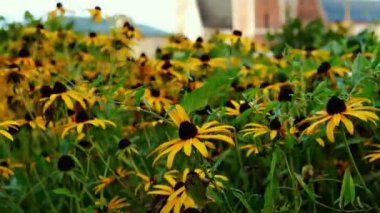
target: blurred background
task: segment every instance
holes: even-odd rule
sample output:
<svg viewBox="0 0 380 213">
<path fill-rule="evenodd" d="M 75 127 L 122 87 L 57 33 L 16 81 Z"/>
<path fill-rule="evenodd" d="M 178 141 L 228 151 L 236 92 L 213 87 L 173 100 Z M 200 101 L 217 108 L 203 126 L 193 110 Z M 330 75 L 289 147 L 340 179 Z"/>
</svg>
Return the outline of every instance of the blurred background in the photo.
<svg viewBox="0 0 380 213">
<path fill-rule="evenodd" d="M 183 34 L 193 40 L 200 36 L 207 38 L 217 31 L 226 32 L 233 30 L 241 30 L 245 36 L 253 37 L 258 41 L 264 41 L 266 33 L 279 31 L 286 21 L 297 17 L 303 22 L 308 22 L 320 17 L 326 25 L 341 22 L 350 24 L 352 33 L 356 33 L 369 28 L 380 34 L 380 0 L 158 0 L 63 0 L 59 1 L 47 0 L 0 0 L 0 15 L 8 22 L 22 22 L 24 18 L 24 12 L 28 11 L 37 18 L 46 19 L 49 12 L 55 9 L 57 3 L 61 2 L 66 10 L 65 16 L 74 22 L 74 29 L 85 32 L 96 31 L 106 33 L 121 20 L 129 19 L 140 29 L 144 37 L 138 47 L 148 53 L 154 51 L 155 47 L 165 41 L 166 36 L 175 33 Z M 102 10 L 103 19 L 102 23 L 94 23 L 90 20 L 88 9 L 93 8 L 98 5 Z"/>
</svg>

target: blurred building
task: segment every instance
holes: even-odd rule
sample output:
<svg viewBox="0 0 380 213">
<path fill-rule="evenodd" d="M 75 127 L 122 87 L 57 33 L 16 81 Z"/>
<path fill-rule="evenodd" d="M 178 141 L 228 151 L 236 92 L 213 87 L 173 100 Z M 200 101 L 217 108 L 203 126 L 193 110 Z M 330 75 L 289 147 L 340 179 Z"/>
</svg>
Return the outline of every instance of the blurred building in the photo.
<svg viewBox="0 0 380 213">
<path fill-rule="evenodd" d="M 299 17 L 303 22 L 307 22 L 320 18 L 327 24 L 332 23 L 345 21 L 350 22 L 354 33 L 366 28 L 372 29 L 380 33 L 379 29 L 380 13 L 380 1 L 372 0 L 197 0 L 197 5 L 193 5 L 199 8 L 202 23 L 204 28 L 204 32 L 206 36 L 217 29 L 221 31 L 242 30 L 244 35 L 262 39 L 267 32 L 278 31 L 288 18 Z M 186 0 L 190 2 L 196 0 Z"/>
</svg>

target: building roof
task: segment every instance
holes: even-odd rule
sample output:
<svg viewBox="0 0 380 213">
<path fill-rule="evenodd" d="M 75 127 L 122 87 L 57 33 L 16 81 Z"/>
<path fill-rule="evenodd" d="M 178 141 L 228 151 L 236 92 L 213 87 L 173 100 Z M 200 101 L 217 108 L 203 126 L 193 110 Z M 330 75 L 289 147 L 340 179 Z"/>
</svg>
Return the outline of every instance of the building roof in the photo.
<svg viewBox="0 0 380 213">
<path fill-rule="evenodd" d="M 65 18 L 67 22 L 73 22 L 73 28 L 75 31 L 84 32 L 86 33 L 92 31 L 100 33 L 105 33 L 105 34 L 109 33 L 110 29 L 115 26 L 115 21 L 111 20 L 104 20 L 100 23 L 96 23 L 89 18 L 83 17 L 67 17 Z M 157 36 L 162 36 L 169 35 L 170 33 L 147 25 L 141 24 L 135 24 L 136 27 L 140 30 L 143 35 L 148 37 Z"/>
<path fill-rule="evenodd" d="M 370 0 L 348 0 L 349 5 L 350 9 L 351 20 L 357 22 L 371 22 L 380 20 L 380 1 Z M 326 17 L 329 21 L 343 21 L 345 12 L 344 0 L 321 0 L 322 7 L 325 11 Z"/>
</svg>

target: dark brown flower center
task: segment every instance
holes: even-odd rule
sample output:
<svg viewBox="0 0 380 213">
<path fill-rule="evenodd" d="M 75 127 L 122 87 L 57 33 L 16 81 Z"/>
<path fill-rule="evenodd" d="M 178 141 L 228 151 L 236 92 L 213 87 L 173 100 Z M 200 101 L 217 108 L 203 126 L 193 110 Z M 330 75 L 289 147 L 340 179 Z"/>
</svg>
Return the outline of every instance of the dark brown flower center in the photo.
<svg viewBox="0 0 380 213">
<path fill-rule="evenodd" d="M 292 97 L 294 93 L 292 87 L 288 85 L 280 87 L 280 90 L 278 98 L 279 101 L 291 101 L 292 99 Z"/>
<path fill-rule="evenodd" d="M 58 165 L 57 165 L 59 170 L 65 172 L 70 170 L 74 168 L 75 167 L 75 163 L 71 156 L 68 155 L 64 155 L 60 157 L 58 161 Z"/>
<path fill-rule="evenodd" d="M 52 94 L 52 90 L 50 86 L 46 85 L 45 85 L 41 87 L 40 90 L 41 96 L 42 98 L 47 97 L 48 97 Z"/>
<path fill-rule="evenodd" d="M 35 114 L 31 112 L 27 112 L 25 115 L 25 120 L 28 121 L 32 121 L 35 116 Z"/>
<path fill-rule="evenodd" d="M 54 94 L 58 94 L 66 92 L 67 90 L 66 86 L 62 83 L 60 82 L 55 82 L 52 92 Z"/>
<path fill-rule="evenodd" d="M 345 102 L 337 97 L 336 96 L 332 96 L 329 100 L 326 107 L 326 110 L 329 115 L 338 114 L 346 111 L 347 108 Z"/>
<path fill-rule="evenodd" d="M 78 123 L 84 122 L 88 120 L 90 120 L 90 118 L 86 112 L 85 111 L 81 111 L 77 113 L 75 117 L 75 121 Z"/>
<path fill-rule="evenodd" d="M 9 163 L 6 161 L 1 161 L 0 164 L 0 166 L 8 168 L 9 167 Z"/>
<path fill-rule="evenodd" d="M 27 47 L 24 47 L 19 51 L 18 56 L 21 57 L 25 57 L 23 58 L 30 57 L 30 53 Z"/>
<path fill-rule="evenodd" d="M 77 144 L 80 146 L 85 149 L 91 148 L 92 144 L 92 143 L 86 140 L 82 140 Z"/>
<path fill-rule="evenodd" d="M 201 61 L 205 63 L 209 62 L 210 60 L 210 56 L 207 54 L 203 54 L 200 58 Z"/>
<path fill-rule="evenodd" d="M 175 191 L 179 189 L 184 186 L 185 186 L 185 183 L 181 182 L 177 182 L 174 187 L 174 189 Z"/>
<path fill-rule="evenodd" d="M 182 140 L 186 140 L 192 138 L 193 138 L 197 135 L 198 131 L 196 126 L 192 123 L 188 121 L 183 121 L 185 122 L 180 123 L 179 130 L 179 136 Z"/>
<path fill-rule="evenodd" d="M 241 37 L 242 35 L 242 31 L 238 30 L 234 30 L 232 34 L 236 36 L 237 36 Z"/>
<path fill-rule="evenodd" d="M 248 103 L 244 103 L 242 104 L 241 104 L 239 108 L 239 112 L 242 113 L 247 110 L 250 109 L 250 105 Z"/>
<path fill-rule="evenodd" d="M 90 32 L 89 35 L 90 38 L 94 38 L 98 35 L 94 32 Z"/>
<path fill-rule="evenodd" d="M 119 50 L 124 46 L 124 44 L 121 40 L 117 39 L 116 39 L 112 41 L 112 45 L 114 49 Z"/>
<path fill-rule="evenodd" d="M 151 96 L 155 97 L 159 97 L 160 95 L 160 91 L 157 89 L 152 88 L 150 89 L 151 95 Z"/>
<path fill-rule="evenodd" d="M 317 70 L 318 75 L 319 74 L 323 74 L 327 72 L 328 72 L 328 71 L 331 67 L 330 63 L 325 61 L 321 63 Z"/>
<path fill-rule="evenodd" d="M 165 70 L 166 70 L 172 67 L 172 65 L 170 61 L 171 60 L 166 60 L 165 63 L 160 67 Z"/>
<path fill-rule="evenodd" d="M 125 138 L 123 138 L 123 139 L 119 141 L 118 146 L 119 149 L 122 150 L 126 148 L 132 144 L 129 139 Z"/>
<path fill-rule="evenodd" d="M 281 125 L 280 121 L 276 118 L 274 119 L 270 122 L 269 126 L 271 130 L 280 130 L 281 126 Z"/>
</svg>

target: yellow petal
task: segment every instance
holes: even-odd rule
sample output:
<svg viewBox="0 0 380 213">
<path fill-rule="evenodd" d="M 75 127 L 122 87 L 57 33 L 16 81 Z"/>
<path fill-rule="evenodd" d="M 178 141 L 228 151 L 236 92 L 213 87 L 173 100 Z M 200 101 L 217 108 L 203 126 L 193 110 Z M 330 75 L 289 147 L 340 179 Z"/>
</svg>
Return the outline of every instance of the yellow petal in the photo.
<svg viewBox="0 0 380 213">
<path fill-rule="evenodd" d="M 202 156 L 207 157 L 208 157 L 208 152 L 206 147 L 205 144 L 199 141 L 195 141 L 193 144 L 196 148 L 202 155 Z"/>
<path fill-rule="evenodd" d="M 68 96 L 64 94 L 62 94 L 61 97 L 64 102 L 66 105 L 68 109 L 72 110 L 74 109 L 74 105 L 69 96 Z"/>
<path fill-rule="evenodd" d="M 190 139 L 186 141 L 184 147 L 184 151 L 187 156 L 190 156 L 191 155 L 192 147 L 192 139 Z"/>
<path fill-rule="evenodd" d="M 270 139 L 273 140 L 277 135 L 277 131 L 275 130 L 271 130 L 270 133 Z"/>
<path fill-rule="evenodd" d="M 13 136 L 11 134 L 4 130 L 0 130 L 0 134 L 12 141 L 13 141 Z"/>
<path fill-rule="evenodd" d="M 316 138 L 316 142 L 322 147 L 326 146 L 325 145 L 324 141 L 322 141 L 324 140 L 320 138 Z"/>
<path fill-rule="evenodd" d="M 169 153 L 167 161 L 167 167 L 170 168 L 171 168 L 176 154 L 183 148 L 184 144 L 185 143 L 180 143 L 175 145 L 174 146 L 174 147 L 170 153 Z"/>
<path fill-rule="evenodd" d="M 331 141 L 329 142 L 333 142 L 335 141 L 334 134 L 335 123 L 332 118 L 331 120 L 330 118 L 330 120 L 327 125 L 326 130 L 327 138 Z"/>
<path fill-rule="evenodd" d="M 352 122 L 347 118 L 343 115 L 342 116 L 342 121 L 346 128 L 348 132 L 352 135 L 354 132 L 354 128 Z"/>
</svg>

